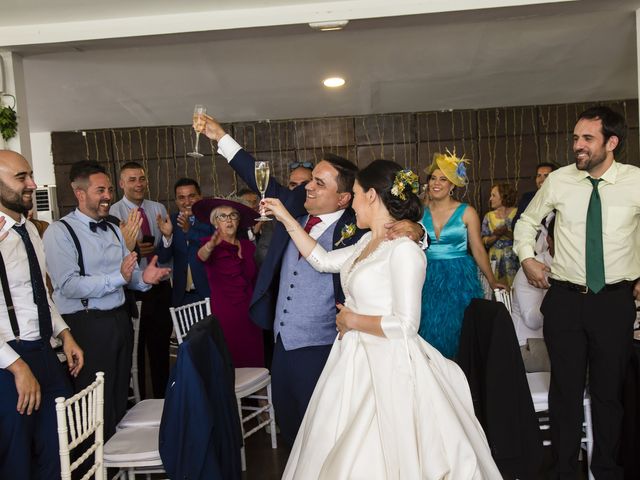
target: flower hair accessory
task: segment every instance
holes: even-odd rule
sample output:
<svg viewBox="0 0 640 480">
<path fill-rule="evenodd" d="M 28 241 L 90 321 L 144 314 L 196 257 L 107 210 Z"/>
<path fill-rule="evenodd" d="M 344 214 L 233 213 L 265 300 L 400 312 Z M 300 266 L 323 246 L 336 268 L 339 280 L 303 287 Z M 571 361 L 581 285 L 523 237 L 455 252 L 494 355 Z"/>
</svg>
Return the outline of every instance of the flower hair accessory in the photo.
<svg viewBox="0 0 640 480">
<path fill-rule="evenodd" d="M 429 174 L 433 173 L 436 169 L 440 169 L 450 182 L 458 187 L 462 187 L 468 184 L 468 179 L 466 169 L 466 165 L 470 161 L 463 156 L 461 158 L 457 157 L 454 149 L 452 154 L 447 148 L 444 153 L 436 153 L 432 163 L 428 171 Z"/>
<path fill-rule="evenodd" d="M 412 193 L 417 194 L 419 191 L 419 178 L 414 172 L 409 169 L 404 169 L 397 172 L 394 181 L 391 191 L 392 195 L 397 197 L 404 201 L 406 198 L 405 190 L 410 189 Z"/>
<path fill-rule="evenodd" d="M 355 224 L 351 223 L 349 224 L 345 224 L 342 229 L 341 232 L 341 238 L 333 245 L 337 247 L 341 245 L 345 242 L 344 241 L 350 238 L 354 235 L 356 231 L 356 227 Z"/>
</svg>

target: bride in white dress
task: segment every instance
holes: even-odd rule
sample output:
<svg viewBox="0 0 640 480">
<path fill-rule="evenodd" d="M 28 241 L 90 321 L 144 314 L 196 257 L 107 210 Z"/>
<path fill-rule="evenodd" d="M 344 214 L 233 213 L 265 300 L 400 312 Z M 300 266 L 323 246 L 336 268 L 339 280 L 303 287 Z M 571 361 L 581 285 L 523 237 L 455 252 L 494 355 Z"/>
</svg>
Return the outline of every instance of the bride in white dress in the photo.
<svg viewBox="0 0 640 480">
<path fill-rule="evenodd" d="M 422 207 L 414 191 L 417 176 L 393 162 L 377 160 L 358 173 L 353 192 L 353 208 L 356 212 L 358 227 L 372 230 L 353 246 L 327 252 L 308 235 L 277 199 L 264 199 L 263 206 L 283 223 L 301 253 L 315 269 L 326 272 L 339 272 L 346 299 L 336 319 L 338 335 L 311 399 L 287 463 L 283 479 L 311 480 L 440 479 L 457 480 L 502 478 L 491 456 L 484 432 L 475 416 L 466 378 L 456 364 L 446 359 L 417 334 L 421 309 L 421 291 L 425 276 L 426 259 L 423 251 L 408 238 L 385 240 L 385 224 L 401 219 L 420 220 Z"/>
</svg>

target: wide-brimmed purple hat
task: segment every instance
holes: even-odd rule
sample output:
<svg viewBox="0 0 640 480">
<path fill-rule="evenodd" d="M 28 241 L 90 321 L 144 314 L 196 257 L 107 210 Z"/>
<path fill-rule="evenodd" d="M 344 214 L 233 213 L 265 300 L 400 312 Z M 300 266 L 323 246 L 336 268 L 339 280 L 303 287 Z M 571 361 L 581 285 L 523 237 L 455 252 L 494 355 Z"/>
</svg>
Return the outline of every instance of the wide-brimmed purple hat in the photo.
<svg viewBox="0 0 640 480">
<path fill-rule="evenodd" d="M 260 214 L 249 207 L 241 203 L 232 200 L 221 198 L 210 198 L 208 199 L 203 199 L 195 203 L 192 207 L 192 212 L 198 220 L 204 223 L 209 223 L 211 211 L 217 207 L 226 206 L 235 209 L 240 215 L 239 227 L 247 229 L 252 227 L 256 223 L 255 218 Z"/>
</svg>

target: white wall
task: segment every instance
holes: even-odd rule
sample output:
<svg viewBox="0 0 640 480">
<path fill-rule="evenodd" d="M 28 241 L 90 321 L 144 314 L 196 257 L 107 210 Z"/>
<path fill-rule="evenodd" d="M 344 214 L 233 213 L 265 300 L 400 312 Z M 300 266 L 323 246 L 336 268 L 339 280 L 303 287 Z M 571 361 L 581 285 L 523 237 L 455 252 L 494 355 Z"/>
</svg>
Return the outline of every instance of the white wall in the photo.
<svg viewBox="0 0 640 480">
<path fill-rule="evenodd" d="M 30 137 L 31 141 L 31 160 L 35 181 L 39 187 L 46 185 L 55 185 L 55 179 L 53 162 L 51 150 L 51 132 L 39 132 L 37 133 L 31 133 Z"/>
</svg>

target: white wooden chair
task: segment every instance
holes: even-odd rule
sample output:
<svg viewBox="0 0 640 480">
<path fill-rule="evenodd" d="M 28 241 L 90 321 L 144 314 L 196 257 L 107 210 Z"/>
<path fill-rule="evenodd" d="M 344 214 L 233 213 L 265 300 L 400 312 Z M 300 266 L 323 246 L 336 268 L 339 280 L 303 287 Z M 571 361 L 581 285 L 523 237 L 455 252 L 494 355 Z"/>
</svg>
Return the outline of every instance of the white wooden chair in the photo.
<svg viewBox="0 0 640 480">
<path fill-rule="evenodd" d="M 269 372 L 266 368 L 235 368 L 235 391 L 243 437 L 245 439 L 262 429 L 269 427 L 271 439 L 272 448 L 277 449 L 275 415 L 272 401 L 271 386 L 271 378 Z M 203 301 L 176 308 L 170 308 L 177 340 L 180 345 L 190 328 L 196 323 L 211 314 L 209 298 Z M 242 404 L 242 399 L 249 399 L 267 402 L 258 406 Z M 246 459 L 245 450 L 243 445 L 241 452 L 242 471 L 246 471 Z M 247 431 L 244 424 L 256 418 L 257 425 Z M 268 418 L 264 420 L 259 419 L 261 413 L 266 413 Z M 206 308 L 206 315 L 203 315 L 202 303 Z M 259 392 L 266 388 L 266 395 Z M 250 412 L 244 417 L 243 412 Z"/>
<path fill-rule="evenodd" d="M 157 427 L 137 427 L 118 430 L 106 443 L 104 447 L 104 456 L 103 464 L 105 468 L 119 468 L 118 479 L 125 471 L 129 480 L 133 480 L 137 474 L 143 475 L 164 472 L 159 452 L 159 426 Z"/>
<path fill-rule="evenodd" d="M 210 298 L 208 297 L 201 301 L 196 302 L 179 307 L 171 307 L 170 311 L 178 345 L 182 343 L 190 328 L 196 323 L 211 314 Z"/>
<path fill-rule="evenodd" d="M 164 403 L 164 399 L 149 399 L 141 401 L 138 376 L 138 354 L 141 302 L 138 300 L 137 304 L 138 317 L 132 317 L 132 321 L 134 332 L 134 338 L 132 358 L 131 381 L 131 387 L 133 395 L 129 397 L 129 401 L 134 401 L 135 405 L 130 409 L 127 412 L 115 428 L 118 430 L 135 427 L 159 427 Z"/>
<path fill-rule="evenodd" d="M 243 439 L 245 439 L 262 429 L 269 427 L 272 448 L 276 450 L 277 446 L 275 414 L 272 400 L 271 385 L 271 378 L 269 372 L 266 368 L 235 368 L 235 392 L 237 400 L 239 417 L 240 416 Z M 258 401 L 266 401 L 266 403 L 258 406 L 242 404 L 241 399 L 252 399 Z M 244 444 L 241 450 L 241 459 L 242 471 L 246 471 L 246 457 Z M 257 424 L 252 428 L 247 431 L 245 427 L 246 423 L 253 419 L 256 419 Z M 259 415 L 266 412 L 267 418 L 262 420 Z M 266 388 L 266 396 L 260 392 Z M 243 417 L 243 412 L 249 413 Z"/>
<path fill-rule="evenodd" d="M 129 400 L 137 404 L 141 401 L 141 397 L 140 390 L 138 372 L 138 357 L 139 337 L 142 302 L 137 300 L 136 305 L 138 316 L 131 318 L 134 336 L 133 341 L 132 363 L 131 372 L 131 380 L 130 384 L 132 392 L 132 396 L 129 396 Z"/>
<path fill-rule="evenodd" d="M 164 399 L 146 399 L 138 403 L 128 410 L 116 427 L 117 430 L 121 430 L 127 428 L 150 427 L 159 427 L 161 422 L 162 415 L 164 404 Z"/>
<path fill-rule="evenodd" d="M 550 372 L 526 373 L 528 383 L 536 413 L 548 412 L 549 408 L 548 399 L 550 380 Z M 589 476 L 589 480 L 595 480 L 590 468 L 593 448 L 593 433 L 590 397 L 586 391 L 583 397 L 583 409 L 584 413 L 583 430 L 583 434 L 580 441 L 582 448 L 586 451 Z M 544 431 L 549 430 L 550 426 L 548 417 L 543 415 L 539 417 L 540 425 L 540 430 Z M 547 446 L 551 444 L 550 440 L 545 440 L 542 445 Z"/>
<path fill-rule="evenodd" d="M 84 480 L 94 476 L 96 480 L 101 480 L 105 479 L 103 465 L 103 436 L 104 372 L 97 372 L 95 381 L 90 385 L 77 394 L 67 399 L 61 397 L 55 398 L 59 445 L 59 450 L 61 466 L 61 480 L 70 480 L 72 473 L 92 455 L 94 456 L 93 464 L 82 478 Z M 93 435 L 93 441 L 87 450 L 71 464 L 71 451 Z"/>
<path fill-rule="evenodd" d="M 512 299 L 511 292 L 506 290 L 500 289 L 495 289 L 494 292 L 496 301 L 504 304 L 510 314 L 512 313 Z"/>
<path fill-rule="evenodd" d="M 70 480 L 72 473 L 93 454 L 94 462 L 80 480 L 87 480 L 93 477 L 97 480 L 107 479 L 106 468 L 119 468 L 117 479 L 125 472 L 131 480 L 136 474 L 163 473 L 162 464 L 158 450 L 159 427 L 150 427 L 130 428 L 117 431 L 105 444 L 103 440 L 104 436 L 104 372 L 97 372 L 96 381 L 70 399 L 56 398 L 56 408 L 61 466 L 61 480 Z M 70 459 L 71 451 L 93 435 L 95 441 L 71 464 Z"/>
</svg>

